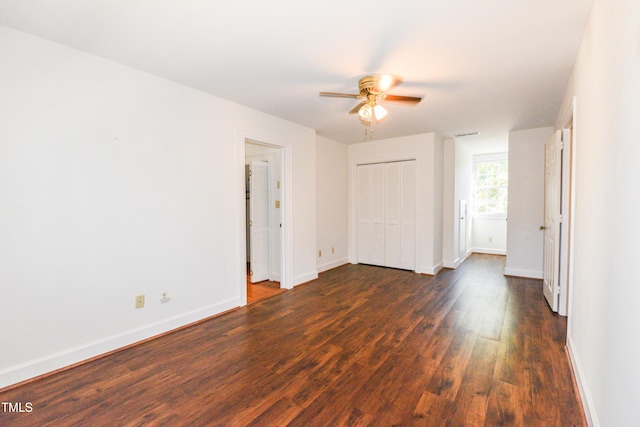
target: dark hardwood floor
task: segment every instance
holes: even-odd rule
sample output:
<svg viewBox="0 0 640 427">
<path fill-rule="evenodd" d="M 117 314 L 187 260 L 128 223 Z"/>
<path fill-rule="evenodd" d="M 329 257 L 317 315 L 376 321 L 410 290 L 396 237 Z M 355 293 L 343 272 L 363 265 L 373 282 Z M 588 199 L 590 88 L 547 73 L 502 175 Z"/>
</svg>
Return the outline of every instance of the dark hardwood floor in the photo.
<svg viewBox="0 0 640 427">
<path fill-rule="evenodd" d="M 475 254 L 456 270 L 446 270 L 435 277 L 379 267 L 348 265 L 323 273 L 318 280 L 279 295 L 55 375 L 0 393 L 0 402 L 32 402 L 32 413 L 0 412 L 0 426 L 128 425 L 313 426 L 398 425 L 449 426 L 586 426 L 574 389 L 565 349 L 566 319 L 551 313 L 542 295 L 541 281 L 503 277 L 504 257 Z"/>
</svg>

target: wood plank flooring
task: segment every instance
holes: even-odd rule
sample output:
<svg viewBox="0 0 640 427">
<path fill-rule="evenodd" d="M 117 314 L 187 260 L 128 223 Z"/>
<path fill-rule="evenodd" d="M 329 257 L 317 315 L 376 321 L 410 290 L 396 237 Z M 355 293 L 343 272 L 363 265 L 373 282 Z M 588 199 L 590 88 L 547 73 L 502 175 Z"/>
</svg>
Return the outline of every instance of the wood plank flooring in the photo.
<svg viewBox="0 0 640 427">
<path fill-rule="evenodd" d="M 456 270 L 446 270 L 435 277 L 371 266 L 348 265 L 321 274 L 318 280 L 210 320 L 52 376 L 0 393 L 0 402 L 32 402 L 32 413 L 0 412 L 0 426 L 124 425 L 317 426 L 412 426 L 586 426 L 574 389 L 565 349 L 566 319 L 552 314 L 543 298 L 541 281 L 503 277 L 504 256 L 473 255 Z"/>
<path fill-rule="evenodd" d="M 253 283 L 247 282 L 247 304 L 251 304 L 273 296 L 281 293 L 286 291 L 286 289 L 281 289 L 278 282 L 274 282 L 264 281 L 266 282 Z"/>
<path fill-rule="evenodd" d="M 250 271 L 251 271 L 250 263 L 247 263 L 247 274 L 246 278 L 247 290 L 247 305 L 273 296 L 286 291 L 287 289 L 280 288 L 280 282 L 266 280 L 261 282 L 253 283 L 251 281 Z"/>
<path fill-rule="evenodd" d="M 247 304 L 251 304 L 258 301 L 268 298 L 286 291 L 288 290 L 280 287 L 280 282 L 270 281 L 266 280 L 262 282 L 255 283 L 251 283 L 249 274 L 247 277 Z"/>
</svg>

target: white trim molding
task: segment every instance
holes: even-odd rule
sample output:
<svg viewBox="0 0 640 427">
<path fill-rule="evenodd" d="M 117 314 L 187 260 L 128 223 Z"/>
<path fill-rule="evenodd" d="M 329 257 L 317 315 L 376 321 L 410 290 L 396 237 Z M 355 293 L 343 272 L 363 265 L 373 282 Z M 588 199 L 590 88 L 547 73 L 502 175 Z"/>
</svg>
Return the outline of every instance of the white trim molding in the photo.
<svg viewBox="0 0 640 427">
<path fill-rule="evenodd" d="M 438 274 L 444 267 L 443 263 L 441 262 L 434 266 L 422 266 L 418 268 L 415 272 L 421 274 L 431 275 L 434 276 Z"/>
<path fill-rule="evenodd" d="M 54 372 L 91 359 L 126 347 L 208 318 L 240 306 L 241 302 L 239 298 L 233 298 L 220 303 L 212 305 L 186 313 L 116 335 L 75 347 L 68 350 L 53 354 L 12 366 L 0 371 L 0 389 L 46 374 Z"/>
<path fill-rule="evenodd" d="M 318 273 L 321 273 L 341 266 L 349 263 L 348 259 L 346 258 L 347 257 L 336 260 L 317 266 L 317 269 Z"/>
<path fill-rule="evenodd" d="M 471 252 L 474 253 L 488 254 L 495 255 L 506 255 L 507 253 L 506 249 L 485 248 L 482 248 L 474 247 Z"/>
<path fill-rule="evenodd" d="M 294 278 L 292 283 L 293 287 L 318 279 L 318 272 L 316 271 L 311 273 L 310 273 L 300 276 Z"/>
<path fill-rule="evenodd" d="M 578 390 L 588 426 L 593 427 L 599 427 L 600 425 L 597 416 L 591 392 L 584 377 L 584 371 L 575 349 L 571 335 L 568 335 L 566 346 L 567 352 Z"/>
<path fill-rule="evenodd" d="M 543 272 L 540 270 L 534 270 L 518 269 L 506 267 L 504 271 L 504 275 L 509 276 L 521 277 L 525 278 L 538 279 L 543 279 Z"/>
</svg>

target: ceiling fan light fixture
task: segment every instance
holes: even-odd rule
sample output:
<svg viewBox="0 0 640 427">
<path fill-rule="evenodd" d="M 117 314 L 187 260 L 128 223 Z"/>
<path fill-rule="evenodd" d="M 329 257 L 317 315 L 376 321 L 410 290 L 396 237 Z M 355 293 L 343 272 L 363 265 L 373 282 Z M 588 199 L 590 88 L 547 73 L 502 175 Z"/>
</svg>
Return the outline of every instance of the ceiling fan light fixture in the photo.
<svg viewBox="0 0 640 427">
<path fill-rule="evenodd" d="M 370 123 L 372 119 L 373 113 L 373 109 L 370 103 L 368 103 L 364 105 L 359 109 L 358 114 L 361 120 L 367 123 Z"/>
<path fill-rule="evenodd" d="M 358 111 L 359 116 L 362 121 L 366 123 L 370 123 L 375 118 L 376 122 L 379 122 L 384 119 L 387 115 L 387 110 L 381 105 L 374 102 L 369 102 L 361 107 Z"/>
<path fill-rule="evenodd" d="M 373 110 L 376 121 L 380 121 L 384 119 L 387 115 L 387 111 L 382 105 L 376 104 L 375 104 L 373 108 Z"/>
</svg>

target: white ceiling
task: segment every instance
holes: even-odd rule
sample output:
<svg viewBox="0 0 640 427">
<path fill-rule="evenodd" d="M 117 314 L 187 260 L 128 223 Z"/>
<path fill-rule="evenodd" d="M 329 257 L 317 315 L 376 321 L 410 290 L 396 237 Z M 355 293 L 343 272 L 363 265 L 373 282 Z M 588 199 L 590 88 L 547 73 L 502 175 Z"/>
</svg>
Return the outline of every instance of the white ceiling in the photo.
<svg viewBox="0 0 640 427">
<path fill-rule="evenodd" d="M 318 97 L 320 91 L 357 93 L 358 78 L 371 73 L 393 73 L 403 76 L 406 81 L 389 93 L 424 97 L 416 108 L 388 103 L 389 117 L 375 129 L 376 139 L 439 131 L 446 136 L 476 131 L 485 134 L 552 125 L 569 78 L 593 0 L 329 0 L 310 2 L 295 0 L 0 0 L 0 24 L 98 55 L 317 130 L 319 135 L 348 144 L 364 140 L 364 128 L 356 116 L 346 114 L 358 101 L 351 99 Z"/>
</svg>

